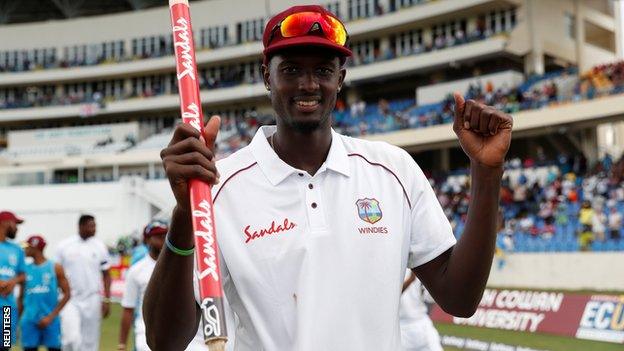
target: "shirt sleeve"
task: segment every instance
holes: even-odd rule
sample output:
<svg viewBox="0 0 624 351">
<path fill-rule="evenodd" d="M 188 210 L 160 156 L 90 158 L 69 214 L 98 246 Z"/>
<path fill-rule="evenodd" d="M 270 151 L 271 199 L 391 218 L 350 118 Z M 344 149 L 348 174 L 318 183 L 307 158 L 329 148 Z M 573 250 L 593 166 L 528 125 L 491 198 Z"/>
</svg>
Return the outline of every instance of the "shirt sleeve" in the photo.
<svg viewBox="0 0 624 351">
<path fill-rule="evenodd" d="M 135 278 L 135 274 L 136 270 L 132 269 L 136 266 L 128 270 L 126 275 L 124 291 L 121 302 L 122 307 L 127 308 L 136 308 L 139 298 L 139 286 Z"/>
<path fill-rule="evenodd" d="M 101 247 L 100 268 L 103 271 L 110 269 L 111 265 L 111 261 L 109 253 L 107 248 L 105 244 L 101 242 L 100 241 Z"/>
<path fill-rule="evenodd" d="M 63 253 L 64 249 L 63 251 L 64 246 L 62 242 L 57 248 L 53 258 L 54 261 L 62 266 L 64 266 Z"/>
<path fill-rule="evenodd" d="M 16 269 L 16 273 L 19 274 L 25 273 L 26 264 L 25 261 L 25 255 L 24 251 L 18 248 L 18 260 Z"/>
<path fill-rule="evenodd" d="M 408 173 L 408 194 L 411 202 L 410 217 L 410 244 L 408 260 L 408 268 L 414 268 L 426 263 L 437 257 L 456 244 L 456 240 L 453 234 L 452 228 L 428 180 L 420 168 L 409 154 L 405 153 Z"/>
</svg>

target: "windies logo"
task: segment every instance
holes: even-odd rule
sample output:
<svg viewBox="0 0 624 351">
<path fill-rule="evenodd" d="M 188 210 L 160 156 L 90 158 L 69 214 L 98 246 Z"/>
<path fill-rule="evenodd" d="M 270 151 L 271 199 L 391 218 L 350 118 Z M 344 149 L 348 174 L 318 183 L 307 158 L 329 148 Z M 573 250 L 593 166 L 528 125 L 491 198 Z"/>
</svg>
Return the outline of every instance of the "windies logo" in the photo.
<svg viewBox="0 0 624 351">
<path fill-rule="evenodd" d="M 362 220 L 371 224 L 374 224 L 379 221 L 382 217 L 382 212 L 380 206 L 379 201 L 375 199 L 364 198 L 357 200 L 356 204 L 359 216 Z"/>
</svg>

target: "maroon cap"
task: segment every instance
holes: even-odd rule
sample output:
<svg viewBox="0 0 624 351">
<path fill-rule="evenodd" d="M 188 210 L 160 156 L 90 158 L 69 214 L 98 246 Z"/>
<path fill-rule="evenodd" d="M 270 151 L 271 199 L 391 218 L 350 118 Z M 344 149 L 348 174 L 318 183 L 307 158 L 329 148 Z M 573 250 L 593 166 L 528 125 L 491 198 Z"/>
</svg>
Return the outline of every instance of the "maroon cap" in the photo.
<svg viewBox="0 0 624 351">
<path fill-rule="evenodd" d="M 27 246 L 35 248 L 41 251 L 45 248 L 46 244 L 46 242 L 44 238 L 40 235 L 31 235 L 26 241 L 25 243 Z"/>
<path fill-rule="evenodd" d="M 311 33 L 307 35 L 288 38 L 282 37 L 279 31 L 276 30 L 270 43 L 269 42 L 273 29 L 287 17 L 292 14 L 302 12 L 315 12 L 331 16 L 337 19 L 341 22 L 338 17 L 323 7 L 318 5 L 304 5 L 302 6 L 293 6 L 284 11 L 279 13 L 271 18 L 266 25 L 263 35 L 263 40 L 264 50 L 263 52 L 265 64 L 269 57 L 277 51 L 292 47 L 309 46 L 316 46 L 329 49 L 336 52 L 338 55 L 343 57 L 352 55 L 352 51 L 348 48 L 337 44 L 329 40 L 323 36 Z"/>
<path fill-rule="evenodd" d="M 163 235 L 167 234 L 168 230 L 168 225 L 164 222 L 160 220 L 155 220 L 151 222 L 144 228 L 143 232 L 144 238 L 153 237 L 151 236 L 159 235 Z"/>
<path fill-rule="evenodd" d="M 24 220 L 18 217 L 13 213 L 9 211 L 4 211 L 0 212 L 0 221 L 8 220 L 13 221 L 19 224 L 22 223 L 23 223 Z"/>
</svg>

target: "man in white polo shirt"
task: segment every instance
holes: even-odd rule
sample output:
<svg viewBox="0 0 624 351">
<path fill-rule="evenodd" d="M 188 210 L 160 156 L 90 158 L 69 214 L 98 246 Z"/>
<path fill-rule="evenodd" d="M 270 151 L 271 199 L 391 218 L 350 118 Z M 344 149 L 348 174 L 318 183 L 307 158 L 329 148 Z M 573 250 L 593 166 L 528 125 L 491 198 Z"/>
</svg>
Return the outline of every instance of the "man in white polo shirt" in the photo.
<svg viewBox="0 0 624 351">
<path fill-rule="evenodd" d="M 105 244 L 95 237 L 96 229 L 95 217 L 88 215 L 82 215 L 79 220 L 78 227 L 78 234 L 63 240 L 58 245 L 56 262 L 62 265 L 70 285 L 71 293 L 71 299 L 61 315 L 63 333 L 70 333 L 78 329 L 80 333 L 74 333 L 80 340 L 70 340 L 63 334 L 63 349 L 73 349 L 83 351 L 99 351 L 99 345 L 101 318 L 108 316 L 110 309 L 110 294 L 111 278 L 109 273 L 110 265 L 110 258 Z"/>
<path fill-rule="evenodd" d="M 474 313 L 483 291 L 492 261 L 495 237 L 495 223 L 503 161 L 510 143 L 512 120 L 508 115 L 456 95 L 455 133 L 471 162 L 472 182 L 471 204 L 465 231 L 458 242 L 424 174 L 407 152 L 386 143 L 360 140 L 339 135 L 331 129 L 331 114 L 346 73 L 343 61 L 352 53 L 345 45 L 347 34 L 340 20 L 320 6 L 295 6 L 269 19 L 264 34 L 264 78 L 277 119 L 277 126 L 259 128 L 251 144 L 215 165 L 212 148 L 219 126 L 219 118 L 213 116 L 204 129 L 205 144 L 196 130 L 184 124 L 177 127 L 169 146 L 160 153 L 177 203 L 167 239 L 169 248 L 162 251 L 146 292 L 144 308 L 148 344 L 164 350 L 182 349 L 193 337 L 199 320 L 198 307 L 193 295 L 193 258 L 180 254 L 194 246 L 187 183 L 193 177 L 212 184 L 225 294 L 239 322 L 228 329 L 236 336 L 235 351 L 267 350 L 329 351 L 400 350 L 399 304 L 405 269 L 411 268 L 446 312 L 465 317 Z"/>
<path fill-rule="evenodd" d="M 131 325 L 134 324 L 135 343 L 134 344 L 136 351 L 144 351 L 149 350 L 145 338 L 145 326 L 140 309 L 142 305 L 143 297 L 148 282 L 151 276 L 159 254 L 164 244 L 165 235 L 168 231 L 168 227 L 166 223 L 158 220 L 154 220 L 147 225 L 143 231 L 143 242 L 148 246 L 148 253 L 129 268 L 125 275 L 125 288 L 121 303 L 123 309 L 119 337 L 119 342 L 117 350 L 124 351 L 127 349 L 126 344 Z"/>
<path fill-rule="evenodd" d="M 416 277 L 413 272 L 408 270 L 406 275 L 406 279 L 403 285 L 400 301 L 400 307 L 399 314 L 402 346 L 404 351 L 443 351 L 439 335 L 429 316 L 429 305 L 435 302 L 419 280 Z"/>
<path fill-rule="evenodd" d="M 129 350 L 126 343 L 130 330 L 131 325 L 134 324 L 135 341 L 134 346 L 134 351 L 149 351 L 150 349 L 146 343 L 145 330 L 145 325 L 141 311 L 144 294 L 158 258 L 164 244 L 165 236 L 168 231 L 168 225 L 164 222 L 160 220 L 153 220 L 143 230 L 144 241 L 148 248 L 148 254 L 130 267 L 125 276 L 125 288 L 121 303 L 123 309 L 117 350 L 124 351 Z M 208 349 L 203 343 L 203 337 L 198 328 L 198 332 L 193 342 L 186 347 L 186 351 L 204 351 Z"/>
</svg>

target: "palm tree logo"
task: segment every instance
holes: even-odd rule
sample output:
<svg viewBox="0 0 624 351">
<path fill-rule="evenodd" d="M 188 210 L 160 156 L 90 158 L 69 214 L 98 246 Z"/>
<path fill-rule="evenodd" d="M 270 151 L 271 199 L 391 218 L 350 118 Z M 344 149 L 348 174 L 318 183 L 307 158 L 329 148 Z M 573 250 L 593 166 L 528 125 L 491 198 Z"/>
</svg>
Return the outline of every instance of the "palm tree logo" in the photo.
<svg viewBox="0 0 624 351">
<path fill-rule="evenodd" d="M 358 214 L 361 219 L 368 223 L 373 224 L 381 220 L 382 216 L 381 207 L 380 209 L 379 201 L 373 198 L 364 198 L 356 201 L 356 205 L 358 210 Z"/>
</svg>

